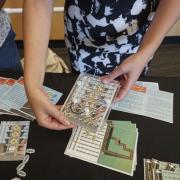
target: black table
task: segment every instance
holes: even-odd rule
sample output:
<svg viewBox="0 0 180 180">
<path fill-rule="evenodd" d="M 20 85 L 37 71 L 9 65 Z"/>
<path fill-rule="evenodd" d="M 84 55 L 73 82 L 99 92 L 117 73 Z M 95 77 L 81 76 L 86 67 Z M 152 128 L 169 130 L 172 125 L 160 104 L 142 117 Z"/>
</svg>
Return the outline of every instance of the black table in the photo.
<svg viewBox="0 0 180 180">
<path fill-rule="evenodd" d="M 180 78 L 147 77 L 140 80 L 158 82 L 161 90 L 172 92 L 174 93 L 174 123 L 171 124 L 150 118 L 116 111 L 112 111 L 108 119 L 127 120 L 137 124 L 139 131 L 139 136 L 137 153 L 138 157 L 138 165 L 133 177 L 132 177 L 106 169 L 80 160 L 63 155 L 65 149 L 71 134 L 71 130 L 61 131 L 54 131 L 39 127 L 35 121 L 31 122 L 28 143 L 28 148 L 36 148 L 36 153 L 31 155 L 29 161 L 26 165 L 24 170 L 27 172 L 27 177 L 22 179 L 39 180 L 80 180 L 143 180 L 143 158 L 155 158 L 159 160 L 180 163 Z M 45 81 L 45 85 L 64 93 L 58 104 L 62 104 L 64 102 L 78 75 L 68 74 L 46 74 Z M 21 162 L 0 162 L 0 180 L 9 180 L 14 177 L 16 177 L 16 167 Z M 4 115 L 0 115 L 0 121 L 13 120 L 24 120 L 23 118 Z M 1 72 L 0 76 L 18 78 L 21 74 L 9 74 L 6 72 Z"/>
</svg>

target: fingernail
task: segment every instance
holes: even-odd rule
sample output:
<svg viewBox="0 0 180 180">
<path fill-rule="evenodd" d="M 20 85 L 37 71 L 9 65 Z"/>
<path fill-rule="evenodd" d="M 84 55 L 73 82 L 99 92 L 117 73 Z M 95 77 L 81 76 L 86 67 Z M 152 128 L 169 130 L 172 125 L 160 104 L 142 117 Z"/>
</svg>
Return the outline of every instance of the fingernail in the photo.
<svg viewBox="0 0 180 180">
<path fill-rule="evenodd" d="M 67 126 L 71 125 L 72 124 L 68 121 L 65 121 L 65 122 Z"/>
<path fill-rule="evenodd" d="M 120 101 L 120 98 L 115 98 L 114 102 L 116 102 Z"/>
</svg>

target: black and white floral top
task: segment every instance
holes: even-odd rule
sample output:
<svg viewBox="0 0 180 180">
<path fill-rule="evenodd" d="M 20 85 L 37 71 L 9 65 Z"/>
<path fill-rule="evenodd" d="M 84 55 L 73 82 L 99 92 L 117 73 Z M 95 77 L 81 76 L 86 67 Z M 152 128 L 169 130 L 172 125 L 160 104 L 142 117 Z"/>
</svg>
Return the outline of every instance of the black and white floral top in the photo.
<svg viewBox="0 0 180 180">
<path fill-rule="evenodd" d="M 66 0 L 65 7 L 65 39 L 68 49 L 73 68 L 76 72 L 86 72 L 94 74 L 101 75 L 106 74 L 110 72 L 116 67 L 126 58 L 130 55 L 137 52 L 140 43 L 150 23 L 148 19 L 150 13 L 156 10 L 158 2 L 158 0 Z"/>
<path fill-rule="evenodd" d="M 10 19 L 6 12 L 2 10 L 0 10 L 0 48 L 1 48 L 7 37 L 11 29 L 10 20 Z"/>
</svg>

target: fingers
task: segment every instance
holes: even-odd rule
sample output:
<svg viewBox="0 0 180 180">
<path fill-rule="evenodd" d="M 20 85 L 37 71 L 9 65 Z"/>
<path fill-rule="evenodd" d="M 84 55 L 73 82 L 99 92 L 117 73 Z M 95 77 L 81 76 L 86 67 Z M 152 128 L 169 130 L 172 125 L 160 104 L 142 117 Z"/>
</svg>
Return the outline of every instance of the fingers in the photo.
<svg viewBox="0 0 180 180">
<path fill-rule="evenodd" d="M 66 129 L 74 127 L 73 126 L 68 120 L 62 112 L 60 112 L 60 106 L 56 106 L 52 104 L 47 96 L 47 93 L 41 88 L 37 90 L 37 93 L 33 94 L 34 92 L 32 94 L 31 98 L 32 108 L 37 119 L 39 125 L 46 128 L 57 130 L 61 130 Z"/>
<path fill-rule="evenodd" d="M 115 100 L 116 101 L 121 101 L 128 93 L 128 92 L 134 84 L 135 80 L 135 75 L 131 75 L 133 74 L 129 75 L 129 77 L 128 77 L 125 75 L 123 80 L 120 82 L 121 86 L 121 87 Z"/>
<path fill-rule="evenodd" d="M 71 124 L 67 118 L 66 118 L 64 114 L 57 109 L 56 106 L 55 106 L 51 104 L 48 109 L 49 115 L 50 116 L 57 120 L 58 122 L 65 126 L 69 126 Z"/>
<path fill-rule="evenodd" d="M 119 66 L 110 73 L 108 75 L 101 77 L 101 80 L 106 83 L 111 81 L 124 74 L 125 72 L 122 67 L 121 65 Z"/>
<path fill-rule="evenodd" d="M 125 86 L 121 86 L 121 87 L 116 98 L 115 97 L 115 101 L 121 101 L 127 94 L 130 88 L 129 85 L 123 85 Z"/>
<path fill-rule="evenodd" d="M 118 93 L 116 99 L 115 97 L 115 101 L 119 101 L 123 99 L 127 94 L 129 90 L 131 87 L 131 83 L 132 82 L 128 81 L 128 78 L 126 74 L 124 73 L 126 72 L 122 67 L 121 65 L 115 69 L 109 74 L 105 76 L 102 77 L 101 80 L 106 83 L 107 82 L 109 82 L 115 79 L 120 76 L 121 76 L 121 82 L 124 82 L 120 84 L 121 86 L 121 87 Z"/>
<path fill-rule="evenodd" d="M 39 125 L 46 128 L 54 130 L 62 130 L 69 129 L 75 127 L 72 125 L 66 126 L 62 124 L 58 121 L 57 120 L 52 118 L 53 117 L 48 116 L 41 122 L 39 122 Z"/>
</svg>

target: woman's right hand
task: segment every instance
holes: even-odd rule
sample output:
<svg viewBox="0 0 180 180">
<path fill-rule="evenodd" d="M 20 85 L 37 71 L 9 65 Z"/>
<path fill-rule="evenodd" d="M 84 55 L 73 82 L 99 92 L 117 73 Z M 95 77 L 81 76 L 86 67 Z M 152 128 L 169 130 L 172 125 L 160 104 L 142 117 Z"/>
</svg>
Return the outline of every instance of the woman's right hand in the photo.
<svg viewBox="0 0 180 180">
<path fill-rule="evenodd" d="M 53 5 L 54 1 L 50 0 L 23 0 L 23 20 L 24 54 L 24 60 L 25 64 L 24 69 L 24 76 L 26 92 L 29 102 L 38 121 L 39 125 L 47 128 L 57 130 L 61 130 L 73 127 L 69 122 L 65 116 L 56 107 L 56 106 L 51 103 L 48 96 L 43 91 L 41 87 L 43 83 L 45 71 L 46 62 L 47 58 L 47 52 L 50 33 L 51 25 L 51 20 L 53 9 Z"/>
<path fill-rule="evenodd" d="M 37 119 L 38 124 L 43 127 L 50 129 L 57 130 L 63 130 L 75 127 L 68 121 L 68 120 L 62 112 L 60 112 L 60 111 L 56 105 L 54 105 L 51 103 L 49 98 L 45 91 L 41 88 L 33 88 L 33 89 L 32 93 L 31 91 L 27 92 L 29 101 L 35 115 Z"/>
</svg>

